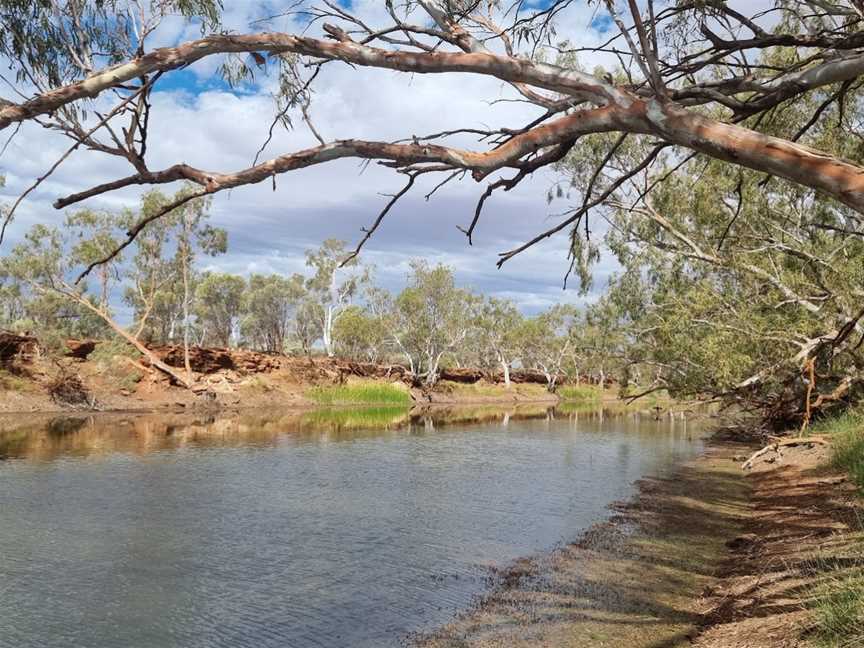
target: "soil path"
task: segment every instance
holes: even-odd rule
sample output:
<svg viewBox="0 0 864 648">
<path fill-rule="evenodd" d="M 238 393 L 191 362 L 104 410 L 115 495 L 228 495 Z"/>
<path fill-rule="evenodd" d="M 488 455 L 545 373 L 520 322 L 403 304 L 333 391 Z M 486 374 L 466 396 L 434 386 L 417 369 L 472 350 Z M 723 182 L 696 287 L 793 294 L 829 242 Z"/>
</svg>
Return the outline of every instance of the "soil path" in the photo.
<svg viewBox="0 0 864 648">
<path fill-rule="evenodd" d="M 695 643 L 698 648 L 787 648 L 813 646 L 807 637 L 813 624 L 806 605 L 815 583 L 861 561 L 862 502 L 845 476 L 824 468 L 830 452 L 824 445 L 784 450 L 782 457 L 772 456 L 757 464 L 749 478 L 752 485 L 750 511 L 741 536 L 730 542 L 731 556 L 722 572 L 723 578 L 706 593 L 702 603 L 708 625 Z"/>
</svg>

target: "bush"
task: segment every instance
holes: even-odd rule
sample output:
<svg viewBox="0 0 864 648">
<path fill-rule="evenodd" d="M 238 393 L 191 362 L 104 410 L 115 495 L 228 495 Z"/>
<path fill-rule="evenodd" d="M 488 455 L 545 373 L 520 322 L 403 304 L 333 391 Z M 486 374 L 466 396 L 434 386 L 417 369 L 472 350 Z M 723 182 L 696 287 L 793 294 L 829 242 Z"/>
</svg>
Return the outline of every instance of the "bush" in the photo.
<svg viewBox="0 0 864 648">
<path fill-rule="evenodd" d="M 116 356 L 122 356 L 134 359 L 141 358 L 140 352 L 132 346 L 119 338 L 113 338 L 115 339 L 99 341 L 88 359 L 104 365 L 111 365 Z"/>
</svg>

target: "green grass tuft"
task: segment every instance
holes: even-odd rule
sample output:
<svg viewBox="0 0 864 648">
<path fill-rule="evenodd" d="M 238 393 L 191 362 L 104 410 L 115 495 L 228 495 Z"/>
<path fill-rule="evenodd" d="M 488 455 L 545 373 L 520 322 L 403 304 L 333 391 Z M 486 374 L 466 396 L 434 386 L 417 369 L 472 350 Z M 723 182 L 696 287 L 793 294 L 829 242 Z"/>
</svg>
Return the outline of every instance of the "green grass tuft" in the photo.
<svg viewBox="0 0 864 648">
<path fill-rule="evenodd" d="M 814 636 L 817 645 L 834 648 L 843 648 L 864 645 L 864 572 L 859 570 L 853 573 L 827 579 L 816 588 L 810 605 L 815 618 Z"/>
<path fill-rule="evenodd" d="M 411 397 L 406 390 L 390 384 L 384 384 L 371 381 L 364 381 L 345 385 L 325 387 L 316 387 L 309 390 L 306 395 L 317 403 L 323 405 L 351 405 L 358 404 L 399 405 L 406 406 L 411 404 Z"/>
<path fill-rule="evenodd" d="M 603 394 L 603 390 L 599 387 L 591 385 L 563 385 L 558 388 L 557 393 L 560 398 L 565 401 L 576 401 L 586 403 L 598 403 L 602 400 Z"/>
<path fill-rule="evenodd" d="M 846 472 L 864 493 L 864 415 L 859 411 L 853 410 L 838 416 L 825 419 L 814 424 L 809 431 L 813 434 L 828 436 L 832 437 L 833 466 Z"/>
<path fill-rule="evenodd" d="M 349 430 L 390 428 L 405 421 L 409 410 L 405 407 L 365 407 L 367 408 L 348 409 L 316 410 L 303 415 L 303 423 L 316 429 L 323 428 L 336 428 L 344 430 Z"/>
</svg>

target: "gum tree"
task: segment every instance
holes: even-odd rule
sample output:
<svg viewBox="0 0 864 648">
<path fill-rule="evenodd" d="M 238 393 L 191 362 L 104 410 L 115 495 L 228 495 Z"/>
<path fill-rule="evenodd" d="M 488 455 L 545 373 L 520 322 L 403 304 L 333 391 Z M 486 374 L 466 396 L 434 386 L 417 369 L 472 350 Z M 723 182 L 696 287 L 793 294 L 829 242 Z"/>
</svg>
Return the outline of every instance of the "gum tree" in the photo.
<svg viewBox="0 0 864 648">
<path fill-rule="evenodd" d="M 326 354 L 331 357 L 335 354 L 333 336 L 334 328 L 338 321 L 369 282 L 371 277 L 371 269 L 363 265 L 346 251 L 344 242 L 333 239 L 327 239 L 318 250 L 307 250 L 306 255 L 306 265 L 314 270 L 314 275 L 306 281 L 309 295 L 315 298 L 320 306 L 317 310 L 320 316 L 319 327 Z"/>
<path fill-rule="evenodd" d="M 8 255 L 0 259 L 0 276 L 8 277 L 29 292 L 31 299 L 35 299 L 43 305 L 50 304 L 54 313 L 59 304 L 74 308 L 71 315 L 77 319 L 96 319 L 143 354 L 153 366 L 165 373 L 182 385 L 191 387 L 191 381 L 163 362 L 135 337 L 116 321 L 107 306 L 96 296 L 89 294 L 86 285 L 74 283 L 69 261 L 81 263 L 86 263 L 89 256 L 101 252 L 88 246 L 82 248 L 79 243 L 80 235 L 71 223 L 62 231 L 58 228 L 41 225 L 34 226 L 26 235 L 24 241 L 15 246 Z M 108 235 L 94 237 L 88 240 L 99 241 L 107 247 L 115 244 Z"/>
<path fill-rule="evenodd" d="M 81 185 L 54 202 L 58 209 L 127 187 L 189 181 L 199 197 L 265 181 L 295 170 L 344 158 L 373 161 L 394 169 L 404 180 L 403 188 L 388 201 L 359 244 L 365 242 L 393 206 L 424 175 L 434 184 L 465 178 L 488 183 L 464 229 L 470 242 L 486 197 L 512 188 L 532 173 L 590 145 L 591 134 L 609 134 L 611 146 L 580 173 L 575 204 L 561 220 L 524 245 L 502 253 L 500 263 L 558 231 L 571 230 L 604 205 L 612 192 L 664 158 L 710 160 L 777 178 L 832 200 L 832 204 L 853 214 L 864 214 L 864 173 L 860 162 L 809 136 L 809 129 L 830 105 L 846 115 L 835 128 L 854 139 L 859 130 L 848 98 L 864 76 L 863 16 L 857 2 L 779 1 L 767 8 L 718 0 L 597 0 L 598 19 L 612 26 L 604 43 L 561 41 L 556 34 L 585 28 L 572 22 L 573 0 L 550 0 L 544 3 L 498 0 L 416 0 L 402 4 L 384 0 L 378 11 L 361 14 L 361 5 L 301 0 L 288 10 L 295 32 L 266 31 L 285 22 L 284 15 L 255 22 L 250 32 L 221 29 L 219 5 L 213 0 L 157 0 L 148 4 L 118 0 L 53 0 L 32 4 L 1 0 L 4 22 L 0 50 L 15 72 L 14 90 L 0 101 L 0 130 L 11 132 L 24 122 L 34 122 L 71 141 L 69 152 L 82 147 L 127 163 L 131 172 L 96 186 Z M 237 169 L 197 168 L 181 162 L 155 168 L 148 159 L 151 148 L 161 145 L 149 137 L 151 91 L 166 79 L 197 61 L 217 58 L 220 73 L 235 83 L 254 74 L 272 74 L 278 90 L 274 114 L 261 114 L 262 123 L 305 123 L 319 141 L 315 147 L 266 156 L 266 145 L 250 167 Z M 533 105 L 536 114 L 519 126 L 483 127 L 455 122 L 445 133 L 418 134 L 407 117 L 405 138 L 394 142 L 350 137 L 328 139 L 313 126 L 316 82 L 339 64 L 404 73 L 408 93 L 412 74 L 463 76 L 493 78 L 511 87 L 508 97 Z M 203 37 L 153 48 L 161 19 L 177 13 L 202 31 Z M 801 132 L 779 132 L 765 126 L 765 117 L 817 97 Z M 587 73 L 577 61 L 604 54 L 611 64 Z M 634 142 L 643 147 L 640 156 L 624 161 L 616 153 Z M 127 237 L 135 238 L 153 218 L 132 225 Z M 30 186 L 35 187 L 69 156 L 65 154 Z M 649 194 L 664 181 L 642 187 Z M 474 135 L 479 144 L 461 144 Z"/>
<path fill-rule="evenodd" d="M 520 346 L 519 347 L 518 331 L 523 319 L 521 314 L 511 301 L 494 298 L 489 298 L 482 304 L 475 322 L 475 337 L 481 352 L 481 356 L 489 359 L 484 364 L 488 365 L 493 364 L 501 367 L 506 388 L 510 388 L 510 371 L 513 361 L 518 358 Z"/>
<path fill-rule="evenodd" d="M 285 353 L 292 332 L 296 331 L 298 314 L 306 297 L 303 277 L 298 274 L 290 276 L 252 274 L 249 278 L 246 291 L 242 301 L 243 316 L 240 324 L 241 332 L 245 340 L 255 348 L 272 353 Z"/>
<path fill-rule="evenodd" d="M 195 292 L 195 315 L 202 332 L 202 338 L 211 339 L 217 344 L 223 347 L 230 347 L 238 337 L 239 322 L 242 315 L 243 299 L 247 283 L 242 277 L 223 273 L 205 272 L 199 279 Z"/>
<path fill-rule="evenodd" d="M 441 362 L 444 356 L 459 349 L 475 325 L 478 298 L 468 291 L 456 286 L 452 269 L 442 265 L 433 267 L 421 260 L 415 260 L 411 264 L 407 287 L 394 299 L 391 325 L 395 344 L 408 363 L 413 376 L 429 387 L 434 386 L 439 377 Z"/>
</svg>

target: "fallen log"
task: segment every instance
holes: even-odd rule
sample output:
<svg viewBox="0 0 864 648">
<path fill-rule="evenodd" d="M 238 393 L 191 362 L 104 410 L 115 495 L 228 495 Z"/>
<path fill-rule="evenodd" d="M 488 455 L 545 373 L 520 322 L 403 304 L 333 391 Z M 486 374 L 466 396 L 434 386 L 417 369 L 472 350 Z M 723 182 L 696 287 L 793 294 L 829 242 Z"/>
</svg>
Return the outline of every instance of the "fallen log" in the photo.
<svg viewBox="0 0 864 648">
<path fill-rule="evenodd" d="M 742 470 L 750 470 L 756 460 L 772 452 L 776 452 L 777 454 L 782 456 L 781 448 L 785 448 L 805 445 L 809 446 L 830 444 L 830 442 L 822 437 L 816 436 L 811 437 L 786 439 L 776 441 L 766 446 L 752 454 L 742 465 Z"/>
</svg>

